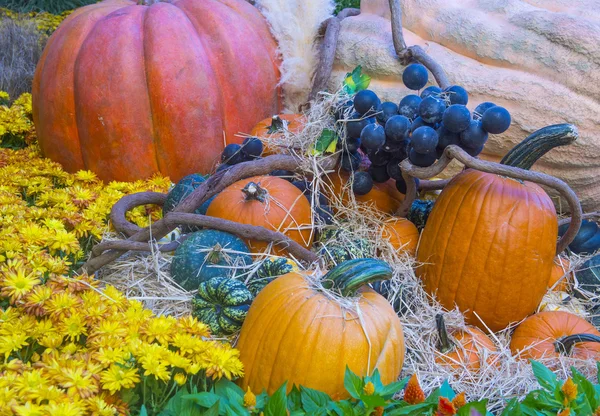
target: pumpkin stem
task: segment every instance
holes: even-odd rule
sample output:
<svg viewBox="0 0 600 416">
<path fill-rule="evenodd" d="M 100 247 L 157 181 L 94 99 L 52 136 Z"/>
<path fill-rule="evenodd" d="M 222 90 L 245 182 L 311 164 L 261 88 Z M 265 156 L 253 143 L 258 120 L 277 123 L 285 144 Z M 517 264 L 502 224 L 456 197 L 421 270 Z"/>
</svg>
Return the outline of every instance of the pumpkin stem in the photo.
<svg viewBox="0 0 600 416">
<path fill-rule="evenodd" d="M 436 322 L 436 327 L 438 334 L 439 340 L 437 348 L 442 353 L 446 353 L 454 349 L 454 345 L 449 338 L 443 314 L 437 314 L 435 318 Z"/>
<path fill-rule="evenodd" d="M 212 264 L 216 264 L 220 262 L 222 258 L 222 246 L 218 243 L 216 243 L 216 244 L 211 250 L 208 254 L 206 258 L 207 261 Z"/>
<path fill-rule="evenodd" d="M 260 186 L 260 185 L 256 183 L 251 181 L 245 186 L 242 190 L 246 197 L 246 201 L 255 200 L 262 202 L 265 202 L 268 194 L 268 191 Z"/>
<path fill-rule="evenodd" d="M 593 342 L 600 343 L 600 336 L 595 335 L 591 334 L 583 333 L 581 334 L 575 334 L 567 336 L 562 337 L 556 340 L 554 344 L 556 352 L 569 356 L 572 352 L 573 348 L 577 343 L 584 342 Z"/>
<path fill-rule="evenodd" d="M 284 120 L 278 115 L 274 115 L 272 118 L 271 124 L 267 128 L 267 133 L 270 134 L 276 133 L 287 129 L 287 122 Z"/>
<path fill-rule="evenodd" d="M 324 288 L 339 291 L 343 297 L 349 297 L 354 296 L 360 287 L 369 283 L 382 280 L 389 280 L 392 276 L 392 270 L 388 263 L 381 260 L 366 258 L 347 260 L 341 263 L 328 272 L 323 278 L 322 284 Z"/>
<path fill-rule="evenodd" d="M 533 164 L 549 151 L 556 147 L 568 145 L 574 142 L 578 137 L 578 130 L 574 125 L 568 124 L 558 124 L 545 127 L 534 132 L 514 147 L 504 156 L 500 162 L 502 164 L 528 170 L 533 166 Z"/>
</svg>

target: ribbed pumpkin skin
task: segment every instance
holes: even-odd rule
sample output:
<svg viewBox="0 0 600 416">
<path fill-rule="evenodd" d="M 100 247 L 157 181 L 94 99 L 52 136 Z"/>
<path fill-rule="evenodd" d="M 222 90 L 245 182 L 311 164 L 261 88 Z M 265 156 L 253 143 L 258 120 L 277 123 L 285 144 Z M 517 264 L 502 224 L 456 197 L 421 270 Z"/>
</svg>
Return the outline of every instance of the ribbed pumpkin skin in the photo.
<svg viewBox="0 0 600 416">
<path fill-rule="evenodd" d="M 291 273 L 275 280 L 265 287 L 255 299 L 244 322 L 237 345 L 245 370 L 245 377 L 238 382 L 245 391 L 248 386 L 257 393 L 265 388 L 270 395 L 287 380 L 288 391 L 296 384 L 323 391 L 336 400 L 349 397 L 344 387 L 344 375 L 346 364 L 354 372 L 362 376 L 378 367 L 383 384 L 395 381 L 400 374 L 404 357 L 404 341 L 402 327 L 393 309 L 383 297 L 370 289 L 363 289 L 359 305 L 372 346 L 369 366 L 369 344 L 355 312 L 347 310 L 344 315 L 339 305 L 322 294 L 310 289 L 303 275 Z"/>
<path fill-rule="evenodd" d="M 569 272 L 571 265 L 569 260 L 561 257 L 557 257 L 554 262 L 549 281 L 547 286 L 554 291 L 561 291 L 566 292 L 569 290 L 572 283 L 574 279 L 574 272 Z"/>
<path fill-rule="evenodd" d="M 243 0 L 181 0 L 157 3 L 150 6 L 136 5 L 136 1 L 109 0 L 76 10 L 51 37 L 37 67 L 33 85 L 33 115 L 43 155 L 62 164 L 68 172 L 89 168 L 105 180 L 136 180 L 160 172 L 175 181 L 192 172 L 210 173 L 223 148 L 224 134 L 228 142 L 242 142 L 233 134 L 250 130 L 256 121 L 277 111 L 279 99 L 276 45 L 263 18 L 255 8 Z"/>
<path fill-rule="evenodd" d="M 559 353 L 555 351 L 554 341 L 565 336 L 585 333 L 600 336 L 600 332 L 591 324 L 579 316 L 563 311 L 549 311 L 537 313 L 525 320 L 517 327 L 512 336 L 510 346 L 511 352 L 523 359 L 539 359 L 543 357 L 559 357 Z M 587 359 L 592 358 L 600 361 L 600 344 L 591 342 L 575 343 L 571 356 L 576 358 Z"/>
<path fill-rule="evenodd" d="M 395 248 L 398 253 L 407 253 L 414 257 L 419 239 L 419 233 L 416 226 L 411 222 L 404 218 L 394 218 L 387 219 L 383 225 L 381 231 L 383 239 L 388 240 L 391 245 Z"/>
<path fill-rule="evenodd" d="M 310 204 L 299 189 L 286 180 L 272 176 L 258 176 L 239 181 L 224 189 L 211 203 L 207 211 L 207 215 L 234 221 L 239 223 L 260 226 L 283 233 L 291 239 L 308 248 L 312 245 L 312 237 L 310 226 L 312 219 L 312 213 Z M 247 200 L 242 190 L 249 182 L 254 182 L 267 191 L 269 196 L 266 202 L 255 200 Z M 257 252 L 267 249 L 268 242 L 248 240 L 246 242 L 253 252 Z M 275 246 L 273 251 L 278 254 L 285 254 L 285 250 Z"/>
<path fill-rule="evenodd" d="M 485 330 L 473 311 L 481 318 L 492 331 L 504 329 L 509 323 L 520 320 L 535 311 L 546 290 L 555 255 L 557 235 L 557 220 L 553 203 L 540 186 L 527 182 L 522 184 L 514 180 L 473 170 L 467 170 L 454 178 L 443 191 L 435 204 L 422 234 L 416 259 L 422 265 L 415 270 L 421 278 L 428 293 L 435 294 L 442 305 L 450 311 L 457 305 L 464 314 L 468 323 Z"/>
</svg>

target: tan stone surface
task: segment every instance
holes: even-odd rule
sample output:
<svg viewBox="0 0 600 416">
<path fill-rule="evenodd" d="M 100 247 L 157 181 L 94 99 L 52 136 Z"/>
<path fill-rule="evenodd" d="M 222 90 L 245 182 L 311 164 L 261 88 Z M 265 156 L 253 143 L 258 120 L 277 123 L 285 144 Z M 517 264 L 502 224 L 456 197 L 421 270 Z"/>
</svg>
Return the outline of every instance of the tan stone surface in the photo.
<svg viewBox="0 0 600 416">
<path fill-rule="evenodd" d="M 491 135 L 482 157 L 497 160 L 518 142 L 532 132 L 547 125 L 568 122 L 579 127 L 581 137 L 576 145 L 552 150 L 534 168 L 566 180 L 579 196 L 586 211 L 600 209 L 600 1 L 594 0 L 493 0 L 403 0 L 405 39 L 408 45 L 417 44 L 423 46 L 446 70 L 451 82 L 465 87 L 470 93 L 469 107 L 472 111 L 476 105 L 484 101 L 491 101 L 508 109 L 513 119 L 510 129 L 502 135 Z M 371 86 L 384 100 L 397 101 L 409 92 L 401 82 L 402 67 L 397 61 L 392 42 L 387 0 L 362 0 L 361 15 L 343 20 L 331 84 L 337 86 L 345 73 L 360 64 L 373 79 Z"/>
</svg>

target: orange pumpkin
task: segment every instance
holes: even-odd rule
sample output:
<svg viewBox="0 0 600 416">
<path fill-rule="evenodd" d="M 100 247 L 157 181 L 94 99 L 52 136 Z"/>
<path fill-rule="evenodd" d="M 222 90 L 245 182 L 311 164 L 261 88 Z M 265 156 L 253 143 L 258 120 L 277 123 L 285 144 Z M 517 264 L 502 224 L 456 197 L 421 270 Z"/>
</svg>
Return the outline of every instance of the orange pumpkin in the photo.
<svg viewBox="0 0 600 416">
<path fill-rule="evenodd" d="M 312 213 L 310 204 L 302 192 L 288 181 L 275 176 L 258 176 L 239 181 L 222 190 L 210 204 L 206 215 L 225 219 L 241 223 L 264 227 L 268 229 L 281 232 L 304 247 L 309 248 L 312 244 Z M 268 242 L 248 240 L 247 243 L 254 253 L 265 250 L 268 246 Z M 284 254 L 286 250 L 274 247 L 274 252 L 278 254 Z"/>
<path fill-rule="evenodd" d="M 62 164 L 68 172 L 89 168 L 105 181 L 146 179 L 159 171 L 175 181 L 192 172 L 210 173 L 218 159 L 226 141 L 239 143 L 244 139 L 234 135 L 251 129 L 256 120 L 278 111 L 279 102 L 277 46 L 264 19 L 257 9 L 244 0 L 222 0 L 158 2 L 150 6 L 127 0 L 109 0 L 78 9 L 65 20 L 50 38 L 37 67 L 33 84 L 33 114 L 41 150 L 45 156 Z"/>
<path fill-rule="evenodd" d="M 392 217 L 385 221 L 381 228 L 381 237 L 387 240 L 398 253 L 407 253 L 414 257 L 419 239 L 419 232 L 415 225 L 410 221 L 404 218 Z"/>
<path fill-rule="evenodd" d="M 481 368 L 484 359 L 488 364 L 494 363 L 494 357 L 488 354 L 499 352 L 493 341 L 481 330 L 473 326 L 469 326 L 461 330 L 455 330 L 450 333 L 456 343 L 450 341 L 443 317 L 441 314 L 436 317 L 436 323 L 440 341 L 439 346 L 439 350 L 436 355 L 435 361 L 442 365 L 458 370 L 466 369 L 471 372 L 475 372 Z"/>
<path fill-rule="evenodd" d="M 600 360 L 600 338 L 594 341 L 594 337 L 600 337 L 600 332 L 591 324 L 579 316 L 563 311 L 549 311 L 537 313 L 526 319 L 517 327 L 512 336 L 510 346 L 511 352 L 522 359 L 539 359 L 545 357 L 559 357 L 563 347 L 575 358 Z M 590 336 L 578 336 L 585 333 Z M 576 342 L 580 340 L 593 342 Z"/>
<path fill-rule="evenodd" d="M 570 270 L 570 262 L 568 259 L 558 256 L 555 260 L 551 271 L 550 278 L 548 282 L 548 288 L 554 291 L 568 292 L 570 288 L 574 278 L 574 272 Z"/>
<path fill-rule="evenodd" d="M 371 205 L 376 209 L 384 213 L 393 214 L 398 210 L 405 196 L 398 191 L 393 180 L 389 180 L 384 183 L 374 183 L 373 188 L 370 192 L 364 195 L 352 195 L 357 202 Z M 325 181 L 324 192 L 328 194 L 329 199 L 341 198 L 344 204 L 347 204 L 350 200 L 352 192 L 351 188 L 345 186 L 349 178 L 348 174 L 341 171 L 336 171 L 324 177 Z"/>
<path fill-rule="evenodd" d="M 279 152 L 278 151 L 276 141 L 282 137 L 282 132 L 286 130 L 292 133 L 297 134 L 302 131 L 306 122 L 306 117 L 302 114 L 279 114 L 262 120 L 254 126 L 251 132 L 251 136 L 270 139 L 264 144 L 263 156 L 271 155 Z"/>
<path fill-rule="evenodd" d="M 444 308 L 451 310 L 457 306 L 464 314 L 467 322 L 484 330 L 499 331 L 535 312 L 546 291 L 555 256 L 558 233 L 557 216 L 553 202 L 540 185 L 527 181 L 521 182 L 505 176 L 468 169 L 453 178 L 441 193 L 432 210 L 421 236 L 417 257 L 419 264 L 416 271 L 428 293 L 436 296 Z M 565 144 L 564 139 L 571 133 L 570 126 L 558 125 L 538 130 L 511 151 L 505 158 L 507 164 L 528 170 L 541 155 L 556 146 Z"/>
<path fill-rule="evenodd" d="M 334 297 L 308 282 L 304 275 L 297 273 L 287 274 L 272 281 L 260 292 L 252 304 L 243 325 L 236 348 L 240 351 L 240 358 L 244 365 L 244 378 L 239 382 L 245 391 L 249 386 L 252 391 L 259 392 L 265 389 L 270 395 L 286 381 L 288 392 L 294 384 L 324 391 L 335 400 L 349 398 L 348 393 L 344 387 L 344 377 L 346 366 L 361 377 L 370 374 L 377 368 L 384 384 L 395 381 L 401 372 L 404 356 L 404 342 L 402 326 L 398 317 L 386 299 L 365 285 L 370 282 L 391 277 L 391 267 L 380 260 L 370 259 L 357 259 L 344 262 L 332 269 L 322 280 L 323 284 L 330 281 L 332 289 L 344 296 L 352 297 L 357 300 L 343 307 Z"/>
</svg>

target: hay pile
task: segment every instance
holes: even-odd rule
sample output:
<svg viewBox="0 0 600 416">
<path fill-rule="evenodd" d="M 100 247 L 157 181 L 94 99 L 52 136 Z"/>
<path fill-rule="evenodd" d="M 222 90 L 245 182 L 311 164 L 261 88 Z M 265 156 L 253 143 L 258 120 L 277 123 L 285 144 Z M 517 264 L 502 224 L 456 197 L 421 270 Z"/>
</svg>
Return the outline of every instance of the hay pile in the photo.
<svg viewBox="0 0 600 416">
<path fill-rule="evenodd" d="M 322 94 L 319 100 L 306 114 L 307 120 L 306 128 L 299 134 L 286 133 L 283 137 L 263 139 L 272 146 L 276 145 L 301 158 L 308 180 L 312 182 L 314 206 L 317 193 L 322 192 L 330 197 L 330 203 L 335 213 L 333 225 L 314 224 L 316 231 L 330 228 L 339 230 L 333 240 L 317 242 L 316 246 L 326 258 L 329 245 L 342 243 L 350 245 L 358 240 L 364 240 L 368 242 L 366 255 L 380 258 L 388 262 L 394 270 L 389 300 L 392 304 L 398 297 L 406 309 L 400 316 L 404 329 L 407 352 L 402 377 L 416 373 L 427 393 L 447 379 L 456 391 L 465 391 L 468 400 L 489 399 L 489 411 L 497 412 L 504 408 L 506 402 L 514 397 L 521 397 L 538 386 L 528 362 L 519 361 L 512 357 L 509 347 L 511 328 L 491 336 L 499 349 L 478 372 L 472 372 L 464 368 L 450 369 L 436 363 L 438 336 L 436 331 L 435 316 L 443 311 L 449 332 L 466 327 L 462 315 L 458 310 L 446 312 L 424 292 L 414 272 L 415 260 L 404 254 L 400 256 L 381 235 L 381 228 L 386 216 L 365 205 L 357 203 L 347 185 L 343 196 L 334 192 L 325 177 L 326 171 L 323 167 L 323 156 L 311 155 L 311 149 L 324 128 L 337 130 L 330 114 L 337 105 L 347 99 L 342 91 L 335 94 Z M 106 267 L 101 273 L 100 279 L 116 286 L 132 298 L 139 299 L 156 312 L 180 315 L 189 312 L 189 300 L 193 294 L 187 292 L 176 286 L 169 276 L 168 269 L 171 256 L 157 252 L 150 254 L 131 254 Z M 570 367 L 574 366 L 587 376 L 596 378 L 596 363 L 564 357 L 559 360 L 545 363 L 553 366 L 560 378 L 566 378 L 570 373 Z M 586 259 L 572 255 L 570 259 L 573 269 Z"/>
</svg>

